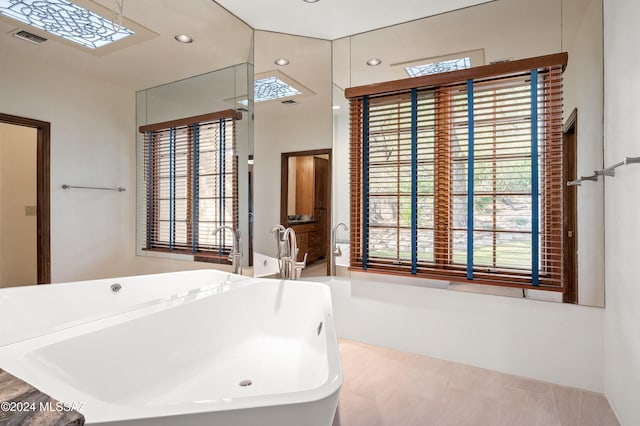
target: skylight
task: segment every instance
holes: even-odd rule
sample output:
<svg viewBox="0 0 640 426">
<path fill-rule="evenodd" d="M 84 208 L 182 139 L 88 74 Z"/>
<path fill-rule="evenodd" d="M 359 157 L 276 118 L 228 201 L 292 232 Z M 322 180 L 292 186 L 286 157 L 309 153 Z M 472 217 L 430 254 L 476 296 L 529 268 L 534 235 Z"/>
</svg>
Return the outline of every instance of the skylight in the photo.
<svg viewBox="0 0 640 426">
<path fill-rule="evenodd" d="M 113 24 L 111 20 L 102 17 L 93 12 L 64 0 L 0 0 L 0 14 L 4 15 L 45 31 L 92 49 L 96 49 L 134 34 L 134 32 L 126 28 Z"/>
<path fill-rule="evenodd" d="M 417 65 L 405 67 L 405 70 L 409 77 L 417 77 L 421 76 L 466 69 L 471 67 L 471 57 L 465 57 L 463 58 L 459 58 L 435 62 L 422 65 Z"/>
<path fill-rule="evenodd" d="M 254 80 L 254 101 L 259 102 L 300 95 L 302 92 L 281 80 L 277 77 L 274 76 L 265 78 Z"/>
</svg>

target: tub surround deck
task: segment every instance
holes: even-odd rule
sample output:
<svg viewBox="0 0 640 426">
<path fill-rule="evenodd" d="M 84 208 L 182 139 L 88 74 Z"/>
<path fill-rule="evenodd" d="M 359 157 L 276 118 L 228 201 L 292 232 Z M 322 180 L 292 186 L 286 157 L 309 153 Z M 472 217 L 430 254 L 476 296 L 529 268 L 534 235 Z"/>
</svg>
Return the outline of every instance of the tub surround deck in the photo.
<svg viewBox="0 0 640 426">
<path fill-rule="evenodd" d="M 69 426 L 81 426 L 85 424 L 85 417 L 69 405 L 63 405 L 55 399 L 16 377 L 1 369 L 0 370 L 0 423 L 6 425 L 46 425 Z"/>
</svg>

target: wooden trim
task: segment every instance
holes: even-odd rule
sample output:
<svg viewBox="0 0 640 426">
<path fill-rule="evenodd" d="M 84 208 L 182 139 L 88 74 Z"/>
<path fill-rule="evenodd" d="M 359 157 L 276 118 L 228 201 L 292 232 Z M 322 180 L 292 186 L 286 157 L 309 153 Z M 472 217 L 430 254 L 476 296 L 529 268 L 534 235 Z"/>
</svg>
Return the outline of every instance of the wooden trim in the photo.
<svg viewBox="0 0 640 426">
<path fill-rule="evenodd" d="M 144 125 L 139 127 L 139 132 L 143 133 L 176 127 L 187 126 L 198 123 L 201 123 L 223 119 L 232 118 L 236 120 L 242 120 L 242 113 L 232 109 L 226 110 L 189 117 L 162 122 Z"/>
<path fill-rule="evenodd" d="M 568 133 L 569 132 L 573 129 L 577 130 L 577 118 L 578 112 L 577 108 L 574 108 L 572 112 L 566 121 L 563 126 L 562 132 L 564 133 Z"/>
<path fill-rule="evenodd" d="M 43 121 L 0 113 L 0 122 L 10 124 L 34 128 L 37 130 L 37 242 L 37 276 L 38 284 L 46 284 L 51 283 L 50 222 L 50 123 Z"/>
<path fill-rule="evenodd" d="M 345 97 L 349 99 L 356 97 L 405 91 L 418 87 L 428 87 L 453 83 L 457 83 L 471 79 L 479 79 L 520 72 L 557 65 L 566 66 L 568 59 L 568 54 L 565 52 L 560 53 L 481 66 L 455 71 L 419 77 L 409 78 L 354 87 L 345 89 Z"/>
<path fill-rule="evenodd" d="M 578 240 L 577 223 L 577 186 L 568 187 L 565 182 L 577 179 L 577 148 L 578 126 L 578 112 L 575 108 L 569 117 L 563 127 L 563 181 L 563 220 L 564 284 L 563 303 L 578 303 L 578 297 L 577 244 Z M 568 237 L 571 231 L 572 236 Z"/>
<path fill-rule="evenodd" d="M 435 123 L 434 182 L 434 231 L 433 235 L 434 241 L 434 261 L 441 266 L 450 264 L 451 258 L 451 244 L 453 237 L 450 227 L 452 216 L 451 212 L 452 208 L 451 190 L 452 186 L 451 167 L 451 146 L 450 139 L 452 126 L 451 122 L 452 108 L 450 91 L 444 88 L 435 92 L 435 104 L 439 106 L 435 110 Z"/>
<path fill-rule="evenodd" d="M 294 157 L 328 155 L 327 186 L 328 190 L 326 216 L 324 254 L 327 262 L 327 275 L 330 275 L 331 253 L 331 245 L 330 240 L 332 225 L 332 212 L 331 193 L 330 189 L 332 184 L 332 148 L 330 148 L 281 153 L 281 186 L 280 209 L 280 224 L 286 227 L 288 223 L 287 215 L 288 199 L 288 181 L 289 177 L 288 168 L 289 158 Z"/>
</svg>

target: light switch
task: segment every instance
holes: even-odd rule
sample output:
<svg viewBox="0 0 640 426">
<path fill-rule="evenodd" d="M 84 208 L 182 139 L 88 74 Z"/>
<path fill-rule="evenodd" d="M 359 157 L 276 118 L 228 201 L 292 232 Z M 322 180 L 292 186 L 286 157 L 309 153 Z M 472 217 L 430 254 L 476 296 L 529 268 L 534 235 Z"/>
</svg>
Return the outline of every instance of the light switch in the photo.
<svg viewBox="0 0 640 426">
<path fill-rule="evenodd" d="M 36 216 L 37 214 L 37 210 L 36 206 L 25 206 L 25 216 Z"/>
</svg>

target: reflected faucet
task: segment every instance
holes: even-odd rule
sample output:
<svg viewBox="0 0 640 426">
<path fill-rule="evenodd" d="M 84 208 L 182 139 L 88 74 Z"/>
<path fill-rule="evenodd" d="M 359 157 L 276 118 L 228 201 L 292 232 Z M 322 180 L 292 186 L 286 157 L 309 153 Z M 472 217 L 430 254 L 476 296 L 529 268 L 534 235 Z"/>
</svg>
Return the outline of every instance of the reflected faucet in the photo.
<svg viewBox="0 0 640 426">
<path fill-rule="evenodd" d="M 336 265 L 335 261 L 336 257 L 342 256 L 342 252 L 339 246 L 337 245 L 336 234 L 339 227 L 343 227 L 346 232 L 348 229 L 347 224 L 341 222 L 334 226 L 332 230 L 331 242 L 332 246 L 331 257 L 331 268 L 330 272 L 332 276 L 336 276 Z"/>
<path fill-rule="evenodd" d="M 224 230 L 228 230 L 232 232 L 233 236 L 233 242 L 232 249 L 229 255 L 229 259 L 232 263 L 233 274 L 237 274 L 242 275 L 242 239 L 241 234 L 239 229 L 234 229 L 229 226 L 220 226 L 213 231 L 212 235 L 216 235 L 219 231 Z"/>
<path fill-rule="evenodd" d="M 283 237 L 284 246 L 286 253 L 282 258 L 284 278 L 286 279 L 297 280 L 301 275 L 301 271 L 306 267 L 307 253 L 304 254 L 303 262 L 297 262 L 297 258 L 298 252 L 296 236 L 294 229 L 290 227 L 285 230 Z"/>
<path fill-rule="evenodd" d="M 275 235 L 277 246 L 277 256 L 280 275 L 281 278 L 284 278 L 284 271 L 283 258 L 285 254 L 286 249 L 284 236 L 286 229 L 285 227 L 279 224 L 275 224 L 272 228 L 270 232 Z"/>
</svg>

